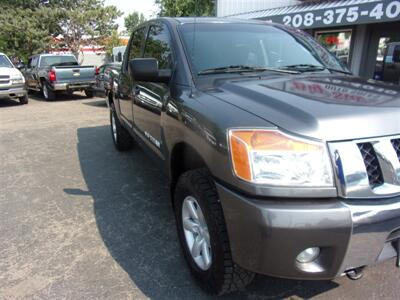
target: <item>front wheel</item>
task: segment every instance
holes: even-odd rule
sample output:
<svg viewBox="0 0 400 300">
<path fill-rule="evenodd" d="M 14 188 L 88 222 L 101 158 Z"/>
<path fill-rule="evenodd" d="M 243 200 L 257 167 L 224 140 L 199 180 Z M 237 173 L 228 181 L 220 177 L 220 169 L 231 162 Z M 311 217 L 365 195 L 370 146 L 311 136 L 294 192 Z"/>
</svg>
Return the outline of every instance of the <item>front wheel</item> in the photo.
<svg viewBox="0 0 400 300">
<path fill-rule="evenodd" d="M 179 240 L 186 260 L 193 275 L 204 290 L 212 294 L 216 294 L 221 295 L 238 290 L 242 290 L 254 279 L 254 273 L 244 270 L 235 263 L 232 258 L 222 207 L 219 201 L 217 191 L 212 177 L 206 169 L 196 169 L 185 173 L 181 175 L 178 181 L 174 195 L 174 206 Z"/>
<path fill-rule="evenodd" d="M 29 98 L 28 100 L 28 95 L 26 95 L 24 96 L 19 98 L 19 101 L 21 105 L 23 105 L 28 104 Z"/>
<path fill-rule="evenodd" d="M 85 90 L 85 94 L 87 98 L 93 98 L 94 96 L 94 91 L 92 90 Z"/>
<path fill-rule="evenodd" d="M 116 148 L 120 151 L 126 151 L 132 148 L 133 144 L 133 139 L 129 133 L 121 124 L 116 114 L 114 104 L 111 104 L 110 114 L 111 132 L 113 141 Z"/>
</svg>

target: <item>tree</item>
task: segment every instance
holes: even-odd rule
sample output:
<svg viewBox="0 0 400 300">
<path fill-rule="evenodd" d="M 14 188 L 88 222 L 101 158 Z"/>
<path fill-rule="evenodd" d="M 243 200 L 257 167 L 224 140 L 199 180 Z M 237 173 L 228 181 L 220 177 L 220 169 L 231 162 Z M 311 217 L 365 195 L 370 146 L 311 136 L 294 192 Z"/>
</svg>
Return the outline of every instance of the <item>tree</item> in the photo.
<svg viewBox="0 0 400 300">
<path fill-rule="evenodd" d="M 26 61 L 27 57 L 35 53 L 43 51 L 48 48 L 51 37 L 51 33 L 60 29 L 58 24 L 59 10 L 50 8 L 42 5 L 40 0 L 18 0 L 14 1 L 0 1 L 0 8 L 1 12 L 0 17 L 1 30 L 0 31 L 0 51 L 7 53 L 8 55 L 20 58 Z"/>
<path fill-rule="evenodd" d="M 159 16 L 169 16 L 173 17 L 190 16 L 214 16 L 214 0 L 156 0 L 156 4 L 158 5 L 160 9 Z"/>
<path fill-rule="evenodd" d="M 127 45 L 127 41 L 120 38 L 119 34 L 117 30 L 114 30 L 112 34 L 110 36 L 106 36 L 101 42 L 105 47 L 105 50 L 109 56 L 111 56 L 113 52 L 113 48 L 116 47 L 121 46 L 125 46 Z"/>
<path fill-rule="evenodd" d="M 118 27 L 115 21 L 122 13 L 114 6 L 104 6 L 104 0 L 55 0 L 53 5 L 62 7 L 63 16 L 61 19 L 60 25 L 65 44 L 73 53 L 77 54 L 81 46 L 94 43 L 103 37 L 112 35 L 112 34 Z"/>
<path fill-rule="evenodd" d="M 111 36 L 118 27 L 115 22 L 116 18 L 122 14 L 113 6 L 104 6 L 104 0 L 16 0 L 12 1 L 6 0 L 0 0 L 0 50 L 11 56 L 16 56 L 24 59 L 33 54 L 54 48 L 60 45 L 53 43 L 53 36 L 62 35 L 64 39 L 61 46 L 69 48 L 73 52 L 77 54 L 81 46 L 88 44 L 94 44 L 108 36 Z"/>
<path fill-rule="evenodd" d="M 146 19 L 142 13 L 134 12 L 130 14 L 124 19 L 124 24 L 126 28 L 127 33 L 129 34 L 140 24 L 146 21 Z"/>
</svg>

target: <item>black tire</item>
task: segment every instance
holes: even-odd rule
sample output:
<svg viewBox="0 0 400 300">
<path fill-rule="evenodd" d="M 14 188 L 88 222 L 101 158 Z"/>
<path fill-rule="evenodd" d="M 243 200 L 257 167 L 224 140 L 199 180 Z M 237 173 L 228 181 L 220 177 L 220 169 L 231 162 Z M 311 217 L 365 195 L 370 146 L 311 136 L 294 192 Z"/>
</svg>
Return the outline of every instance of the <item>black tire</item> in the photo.
<svg viewBox="0 0 400 300">
<path fill-rule="evenodd" d="M 45 100 L 47 101 L 51 101 L 55 100 L 56 96 L 55 92 L 54 91 L 50 86 L 48 83 L 43 81 L 42 84 L 42 89 L 41 87 L 42 94 Z"/>
<path fill-rule="evenodd" d="M 114 104 L 111 104 L 110 109 L 110 115 L 111 133 L 114 144 L 118 151 L 126 151 L 131 149 L 133 145 L 133 139 L 131 135 L 129 133 L 121 124 L 116 114 Z M 114 123 L 115 127 L 114 129 L 113 125 Z"/>
<path fill-rule="evenodd" d="M 208 293 L 220 295 L 243 289 L 253 280 L 255 274 L 240 267 L 233 261 L 223 212 L 212 176 L 206 169 L 197 169 L 186 172 L 180 176 L 174 194 L 174 208 L 177 226 L 179 240 L 186 260 L 193 275 L 197 280 L 202 288 Z M 182 206 L 184 199 L 188 196 L 193 196 L 197 201 L 202 211 L 208 227 L 212 254 L 212 262 L 210 267 L 204 271 L 198 267 L 191 255 L 186 242 L 182 222 Z"/>
<path fill-rule="evenodd" d="M 92 90 L 85 90 L 85 94 L 87 98 L 93 98 L 94 96 L 94 91 Z"/>
<path fill-rule="evenodd" d="M 19 101 L 21 105 L 29 104 L 27 103 L 29 102 L 28 95 L 25 95 L 25 96 L 19 98 Z"/>
</svg>

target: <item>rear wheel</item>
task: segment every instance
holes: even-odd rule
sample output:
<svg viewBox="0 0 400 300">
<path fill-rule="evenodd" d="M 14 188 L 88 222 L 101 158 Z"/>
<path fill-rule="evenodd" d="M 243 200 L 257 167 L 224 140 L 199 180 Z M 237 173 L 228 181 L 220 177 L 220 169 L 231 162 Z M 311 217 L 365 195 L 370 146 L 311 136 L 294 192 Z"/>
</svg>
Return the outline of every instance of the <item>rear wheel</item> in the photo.
<svg viewBox="0 0 400 300">
<path fill-rule="evenodd" d="M 19 98 L 19 101 L 21 105 L 28 104 L 29 99 L 28 101 L 28 95 L 26 95 L 24 96 Z"/>
<path fill-rule="evenodd" d="M 46 101 L 50 101 L 55 100 L 55 93 L 51 88 L 46 82 L 43 82 L 42 85 L 42 92 L 44 97 Z"/>
<path fill-rule="evenodd" d="M 110 114 L 111 132 L 113 141 L 116 148 L 120 151 L 126 151 L 132 148 L 133 144 L 133 139 L 129 133 L 121 124 L 116 114 L 114 104 L 111 104 Z"/>
<path fill-rule="evenodd" d="M 212 294 L 216 294 L 220 295 L 242 289 L 252 281 L 254 277 L 254 273 L 245 270 L 235 264 L 232 258 L 223 212 L 218 196 L 213 179 L 206 169 L 197 169 L 182 174 L 178 181 L 174 196 L 174 207 L 179 239 L 184 253 L 185 258 L 193 275 L 198 281 L 203 289 Z"/>
</svg>

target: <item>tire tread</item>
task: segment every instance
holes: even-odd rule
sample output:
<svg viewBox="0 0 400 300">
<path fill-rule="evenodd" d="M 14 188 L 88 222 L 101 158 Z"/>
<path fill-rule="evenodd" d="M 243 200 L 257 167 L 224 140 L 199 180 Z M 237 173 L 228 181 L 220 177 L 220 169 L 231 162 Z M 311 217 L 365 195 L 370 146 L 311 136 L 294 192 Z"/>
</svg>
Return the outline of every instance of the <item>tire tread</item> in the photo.
<svg viewBox="0 0 400 300">
<path fill-rule="evenodd" d="M 126 151 L 130 150 L 133 146 L 133 139 L 129 132 L 121 125 L 119 120 L 116 114 L 114 105 L 112 103 L 110 111 L 110 122 L 112 114 L 114 114 L 117 130 L 117 141 L 115 141 L 113 135 L 112 138 L 114 140 L 114 144 L 118 151 Z M 111 134 L 112 132 L 112 127 L 111 129 Z"/>
<path fill-rule="evenodd" d="M 212 176 L 206 168 L 202 168 L 189 171 L 181 175 L 183 180 L 187 179 L 194 187 L 194 189 L 206 197 L 203 198 L 206 200 L 212 214 L 212 218 L 217 222 L 217 232 L 218 242 L 222 246 L 224 259 L 223 264 L 224 268 L 223 273 L 223 282 L 220 288 L 216 293 L 221 295 L 240 290 L 243 290 L 254 278 L 255 274 L 242 268 L 233 261 L 230 246 L 228 234 L 225 223 L 225 219 L 213 178 Z"/>
</svg>

